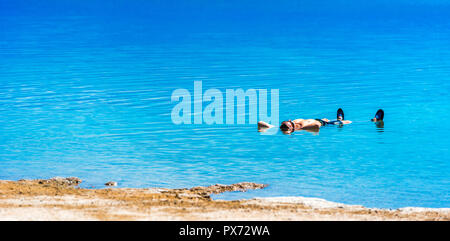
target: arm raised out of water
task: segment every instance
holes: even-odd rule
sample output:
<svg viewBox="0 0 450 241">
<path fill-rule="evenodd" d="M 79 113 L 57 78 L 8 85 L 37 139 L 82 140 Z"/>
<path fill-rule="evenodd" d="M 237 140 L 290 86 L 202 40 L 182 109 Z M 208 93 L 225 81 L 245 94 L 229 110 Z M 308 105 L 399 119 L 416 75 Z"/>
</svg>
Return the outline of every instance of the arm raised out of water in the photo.
<svg viewBox="0 0 450 241">
<path fill-rule="evenodd" d="M 275 127 L 274 125 L 271 125 L 263 121 L 259 121 L 258 124 L 258 130 L 261 131 Z"/>
</svg>

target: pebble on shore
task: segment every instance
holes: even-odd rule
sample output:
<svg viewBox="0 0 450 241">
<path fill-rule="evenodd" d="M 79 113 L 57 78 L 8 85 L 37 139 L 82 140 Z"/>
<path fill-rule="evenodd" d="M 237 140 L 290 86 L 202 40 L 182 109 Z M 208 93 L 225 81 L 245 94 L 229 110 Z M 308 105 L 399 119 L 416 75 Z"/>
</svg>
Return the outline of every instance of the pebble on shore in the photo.
<svg viewBox="0 0 450 241">
<path fill-rule="evenodd" d="M 105 186 L 117 186 L 118 184 L 119 183 L 112 181 L 108 181 L 110 182 L 105 183 Z"/>
</svg>

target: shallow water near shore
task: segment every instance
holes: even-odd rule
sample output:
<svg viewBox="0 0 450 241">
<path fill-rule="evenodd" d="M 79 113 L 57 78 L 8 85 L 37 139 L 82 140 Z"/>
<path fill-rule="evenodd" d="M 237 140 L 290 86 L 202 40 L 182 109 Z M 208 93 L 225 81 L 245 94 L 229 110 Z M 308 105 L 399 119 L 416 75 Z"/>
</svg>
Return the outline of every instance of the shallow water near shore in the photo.
<svg viewBox="0 0 450 241">
<path fill-rule="evenodd" d="M 376 16 L 359 18 L 285 16 L 281 20 L 277 11 L 265 16 L 248 13 L 238 20 L 227 20 L 205 12 L 194 18 L 188 13 L 171 16 L 121 13 L 108 15 L 91 10 L 62 14 L 34 11 L 29 16 L 2 9 L 0 24 L 0 179 L 45 178 L 56 176 L 76 176 L 82 178 L 84 187 L 102 187 L 106 181 L 117 181 L 120 187 L 158 187 L 175 188 L 237 183 L 245 181 L 270 184 L 268 188 L 240 193 L 226 193 L 214 196 L 223 199 L 287 196 L 300 196 L 321 198 L 335 202 L 381 208 L 396 208 L 410 206 L 441 208 L 450 206 L 449 126 L 444 123 L 450 118 L 448 93 L 450 89 L 450 28 L 445 16 L 414 18 L 410 16 L 392 16 L 382 21 Z M 301 131 L 290 134 L 261 135 L 254 125 L 173 125 L 170 114 L 174 104 L 170 100 L 172 92 L 180 87 L 193 91 L 193 82 L 202 80 L 204 89 L 279 89 L 280 120 L 300 118 L 335 118 L 336 108 L 343 107 L 346 118 L 355 122 L 344 127 L 326 126 L 317 134 Z M 380 107 L 386 111 L 384 127 L 378 127 L 369 121 Z"/>
</svg>

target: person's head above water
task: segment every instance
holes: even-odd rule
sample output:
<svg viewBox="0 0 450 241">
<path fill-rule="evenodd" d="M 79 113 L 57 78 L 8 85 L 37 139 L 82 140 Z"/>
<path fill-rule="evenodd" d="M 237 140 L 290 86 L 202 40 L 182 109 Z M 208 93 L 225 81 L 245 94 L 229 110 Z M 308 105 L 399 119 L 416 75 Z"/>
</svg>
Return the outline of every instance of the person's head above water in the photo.
<svg viewBox="0 0 450 241">
<path fill-rule="evenodd" d="M 290 120 L 287 121 L 283 121 L 280 125 L 280 130 L 281 130 L 283 134 L 291 134 L 296 131 L 296 126 L 298 129 L 299 125 Z"/>
<path fill-rule="evenodd" d="M 340 107 L 337 112 L 337 120 L 341 120 L 340 121 L 344 120 L 344 113 L 342 109 Z"/>
<path fill-rule="evenodd" d="M 372 119 L 371 120 L 371 121 L 376 122 L 383 121 L 384 117 L 384 111 L 381 109 L 379 109 L 375 115 L 376 116 Z"/>
<path fill-rule="evenodd" d="M 295 130 L 295 123 L 293 121 L 289 120 L 290 121 L 283 121 L 280 126 L 280 129 L 284 132 L 294 132 Z"/>
</svg>

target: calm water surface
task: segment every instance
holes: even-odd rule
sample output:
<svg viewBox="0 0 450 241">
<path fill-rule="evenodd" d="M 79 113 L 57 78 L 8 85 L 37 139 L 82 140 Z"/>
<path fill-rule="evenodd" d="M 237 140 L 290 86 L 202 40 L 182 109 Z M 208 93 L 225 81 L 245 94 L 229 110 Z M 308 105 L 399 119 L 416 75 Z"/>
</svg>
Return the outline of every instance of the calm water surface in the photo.
<svg viewBox="0 0 450 241">
<path fill-rule="evenodd" d="M 73 14 L 57 16 L 40 14 L 33 16 L 1 16 L 0 32 L 0 179 L 45 178 L 56 176 L 76 176 L 83 179 L 85 187 L 102 187 L 106 181 L 115 180 L 123 187 L 188 187 L 219 183 L 228 184 L 245 181 L 271 184 L 267 189 L 242 193 L 230 193 L 217 196 L 226 199 L 277 196 L 306 196 L 371 207 L 394 208 L 406 206 L 450 207 L 449 112 L 450 68 L 450 26 L 442 21 L 390 21 L 323 20 L 309 21 L 303 18 L 292 18 L 288 21 L 211 22 L 196 20 L 156 18 L 98 16 L 94 14 Z M 193 90 L 193 81 L 202 80 L 204 89 L 264 88 L 280 90 L 280 120 L 299 118 L 334 118 L 336 109 L 342 107 L 353 124 L 342 127 L 324 127 L 316 134 L 300 131 L 290 135 L 265 136 L 257 132 L 255 125 L 172 125 L 170 113 L 175 104 L 170 101 L 171 92 L 178 88 Z M 385 126 L 381 128 L 368 121 L 379 107 L 386 111 Z"/>
</svg>

